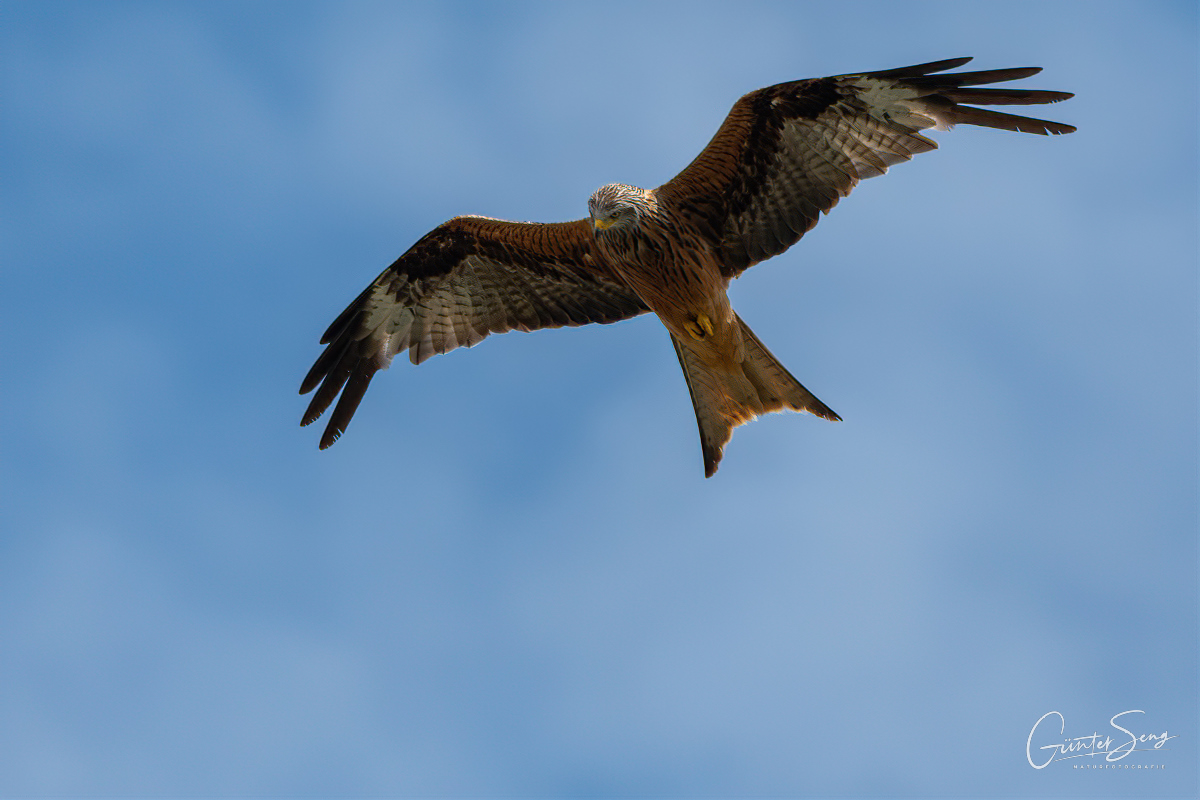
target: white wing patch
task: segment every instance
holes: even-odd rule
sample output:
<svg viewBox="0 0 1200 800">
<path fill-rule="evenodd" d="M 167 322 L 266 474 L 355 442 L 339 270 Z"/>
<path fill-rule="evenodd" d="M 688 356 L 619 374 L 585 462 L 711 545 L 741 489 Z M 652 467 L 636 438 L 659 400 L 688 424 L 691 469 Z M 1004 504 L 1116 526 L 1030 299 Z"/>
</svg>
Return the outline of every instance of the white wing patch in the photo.
<svg viewBox="0 0 1200 800">
<path fill-rule="evenodd" d="M 868 115 L 886 124 L 890 123 L 919 130 L 933 127 L 939 130 L 948 130 L 952 125 L 933 108 L 919 102 L 921 94 L 917 89 L 893 81 L 860 77 L 851 84 L 855 89 L 857 97 L 865 104 Z"/>
</svg>

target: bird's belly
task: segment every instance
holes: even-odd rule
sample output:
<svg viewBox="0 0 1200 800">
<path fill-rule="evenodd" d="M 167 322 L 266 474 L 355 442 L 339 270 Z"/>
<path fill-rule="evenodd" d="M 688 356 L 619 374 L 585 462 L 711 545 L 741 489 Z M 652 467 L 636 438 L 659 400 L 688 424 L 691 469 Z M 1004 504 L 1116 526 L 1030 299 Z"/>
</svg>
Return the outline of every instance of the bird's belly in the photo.
<svg viewBox="0 0 1200 800">
<path fill-rule="evenodd" d="M 726 293 L 727 281 L 716 268 L 664 260 L 656 262 L 623 263 L 618 269 L 622 276 L 676 338 L 701 354 L 704 360 L 712 366 L 729 365 L 740 362 L 741 348 L 734 315 Z"/>
</svg>

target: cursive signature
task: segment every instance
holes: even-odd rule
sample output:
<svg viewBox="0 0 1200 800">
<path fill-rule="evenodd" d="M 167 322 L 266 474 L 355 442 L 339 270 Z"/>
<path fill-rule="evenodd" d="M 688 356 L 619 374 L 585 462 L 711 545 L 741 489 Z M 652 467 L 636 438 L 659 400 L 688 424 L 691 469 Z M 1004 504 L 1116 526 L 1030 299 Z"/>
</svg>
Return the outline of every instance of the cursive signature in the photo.
<svg viewBox="0 0 1200 800">
<path fill-rule="evenodd" d="M 1160 750 L 1167 741 L 1179 737 L 1169 735 L 1165 730 L 1160 734 L 1136 734 L 1118 724 L 1118 719 L 1130 714 L 1145 714 L 1143 710 L 1131 710 L 1115 714 L 1110 720 L 1110 725 L 1126 738 L 1118 740 L 1115 746 L 1112 735 L 1102 735 L 1096 732 L 1088 736 L 1065 738 L 1061 744 L 1049 744 L 1040 746 L 1041 751 L 1050 751 L 1049 757 L 1041 764 L 1035 763 L 1032 753 L 1034 739 L 1040 726 L 1047 718 L 1055 716 L 1060 720 L 1060 736 L 1065 733 L 1065 718 L 1060 712 L 1052 711 L 1042 716 L 1032 728 L 1027 741 L 1026 754 L 1030 765 L 1035 769 L 1042 769 L 1057 760 L 1104 755 L 1107 762 L 1118 761 L 1137 751 Z M 1139 744 L 1152 745 L 1138 748 Z"/>
</svg>

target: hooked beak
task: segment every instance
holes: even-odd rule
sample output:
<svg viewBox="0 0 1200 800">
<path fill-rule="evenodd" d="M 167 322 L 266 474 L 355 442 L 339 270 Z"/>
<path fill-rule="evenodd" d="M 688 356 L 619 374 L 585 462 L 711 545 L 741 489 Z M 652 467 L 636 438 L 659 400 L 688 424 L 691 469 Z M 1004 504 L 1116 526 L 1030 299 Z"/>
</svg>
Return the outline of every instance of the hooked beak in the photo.
<svg viewBox="0 0 1200 800">
<path fill-rule="evenodd" d="M 593 218 L 594 230 L 605 230 L 612 226 L 613 222 L 611 219 Z"/>
</svg>

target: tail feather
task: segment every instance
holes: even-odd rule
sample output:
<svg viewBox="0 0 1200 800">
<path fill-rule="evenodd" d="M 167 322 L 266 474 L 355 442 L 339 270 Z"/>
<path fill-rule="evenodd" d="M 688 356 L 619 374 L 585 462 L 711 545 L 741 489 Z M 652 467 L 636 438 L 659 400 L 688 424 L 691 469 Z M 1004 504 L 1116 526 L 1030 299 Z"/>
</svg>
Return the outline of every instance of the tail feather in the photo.
<svg viewBox="0 0 1200 800">
<path fill-rule="evenodd" d="M 761 414 L 788 409 L 808 412 L 832 421 L 837 421 L 841 418 L 800 384 L 761 342 L 744 322 L 737 318 L 744 345 L 745 358 L 736 371 L 714 369 L 704 362 L 695 350 L 672 335 L 672 341 L 681 365 L 697 417 L 706 477 L 711 477 L 717 470 L 725 446 L 731 438 L 734 428 L 752 420 Z"/>
<path fill-rule="evenodd" d="M 777 411 L 786 408 L 807 412 L 831 421 L 841 421 L 840 417 L 801 384 L 762 343 L 746 323 L 738 316 L 737 320 L 745 343 L 746 357 L 744 365 L 747 376 L 755 385 L 760 387 L 760 397 L 767 391 L 773 399 L 766 411 Z M 764 406 L 768 405 L 764 396 Z"/>
</svg>

